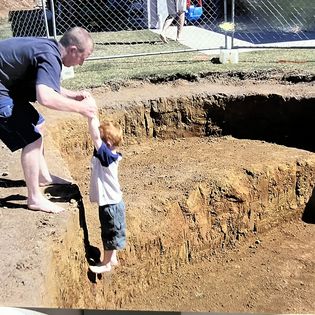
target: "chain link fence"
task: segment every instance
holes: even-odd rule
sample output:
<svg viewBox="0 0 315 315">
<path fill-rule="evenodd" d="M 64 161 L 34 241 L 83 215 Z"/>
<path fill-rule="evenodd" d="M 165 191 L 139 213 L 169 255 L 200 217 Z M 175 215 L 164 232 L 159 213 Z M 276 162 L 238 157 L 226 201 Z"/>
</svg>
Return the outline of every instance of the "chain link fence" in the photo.
<svg viewBox="0 0 315 315">
<path fill-rule="evenodd" d="M 45 13 L 42 8 L 42 4 L 34 1 L 9 1 L 5 0 L 0 2 L 0 38 L 3 39 L 14 36 L 47 36 L 47 31 L 45 26 L 46 22 L 49 17 L 45 18 L 44 13 Z"/>
<path fill-rule="evenodd" d="M 235 0 L 234 20 L 235 26 L 234 38 L 239 40 L 238 45 L 239 47 L 251 44 L 270 46 L 275 46 L 276 43 L 280 46 L 314 46 L 315 34 L 315 1 L 303 0 L 287 1 L 289 0 Z M 283 45 L 278 44 L 283 43 Z"/>
<path fill-rule="evenodd" d="M 164 23 L 168 16 L 168 3 L 176 0 L 37 0 L 11 1 L 7 0 L 0 6 L 0 13 L 6 9 L 7 14 L 2 13 L 0 29 L 1 38 L 13 36 L 48 36 L 56 38 L 68 29 L 74 26 L 82 26 L 92 33 L 96 43 L 95 58 L 104 57 L 104 47 L 106 47 L 106 58 L 144 54 L 155 54 L 198 50 L 209 54 L 217 52 L 220 48 L 281 47 L 287 48 L 291 46 L 304 47 L 314 47 L 315 37 L 315 1 L 303 0 L 192 0 L 186 1 L 185 21 L 181 35 L 177 41 L 177 29 L 179 22 L 178 14 L 166 31 L 164 41 L 161 34 Z M 224 21 L 228 28 L 222 28 Z M 1 7 L 7 4 L 5 8 Z"/>
</svg>

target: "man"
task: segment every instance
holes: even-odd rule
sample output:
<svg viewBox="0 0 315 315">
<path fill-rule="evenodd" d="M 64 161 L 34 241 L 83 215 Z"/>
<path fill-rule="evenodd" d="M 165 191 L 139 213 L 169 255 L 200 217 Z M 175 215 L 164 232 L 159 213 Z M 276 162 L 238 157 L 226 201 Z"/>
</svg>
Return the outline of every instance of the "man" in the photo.
<svg viewBox="0 0 315 315">
<path fill-rule="evenodd" d="M 52 39 L 27 37 L 21 38 L 12 38 L 0 41 L 0 138 L 12 152 L 22 148 L 21 161 L 28 193 L 27 204 L 29 209 L 33 210 L 56 213 L 65 210 L 44 197 L 40 189 L 43 185 L 56 182 L 57 178 L 50 175 L 43 154 L 43 142 L 39 126 L 43 123 L 44 119 L 30 103 L 37 101 L 42 105 L 52 109 L 62 111 L 75 112 L 87 117 L 93 117 L 97 112 L 97 107 L 94 99 L 87 91 L 71 91 L 60 87 L 60 80 L 62 65 L 69 67 L 83 64 L 93 51 L 94 45 L 90 34 L 82 28 L 76 27 L 66 32 L 58 42 Z"/>
</svg>

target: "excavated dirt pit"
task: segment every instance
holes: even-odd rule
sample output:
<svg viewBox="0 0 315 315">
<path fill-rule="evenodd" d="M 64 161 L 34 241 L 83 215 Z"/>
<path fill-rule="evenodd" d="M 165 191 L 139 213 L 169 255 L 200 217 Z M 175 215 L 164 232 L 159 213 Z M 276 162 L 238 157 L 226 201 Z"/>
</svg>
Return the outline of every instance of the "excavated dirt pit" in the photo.
<svg viewBox="0 0 315 315">
<path fill-rule="evenodd" d="M 199 267 L 200 262 L 210 265 L 218 254 L 235 248 L 250 238 L 258 248 L 263 242 L 259 240 L 264 233 L 283 225 L 288 220 L 299 220 L 307 215 L 305 210 L 312 195 L 315 179 L 315 154 L 292 146 L 312 150 L 314 146 L 311 138 L 314 112 L 314 97 L 273 94 L 228 94 L 203 92 L 198 94 L 152 98 L 129 104 L 102 106 L 101 117 L 112 116 L 123 124 L 126 135 L 126 143 L 121 150 L 124 158 L 120 168 L 120 176 L 127 208 L 128 236 L 128 248 L 120 254 L 121 265 L 114 274 L 95 280 L 91 274 L 89 283 L 84 275 L 79 277 L 79 287 L 86 288 L 84 298 L 74 292 L 61 301 L 63 305 L 73 307 L 74 294 L 80 306 L 110 309 L 195 310 L 208 311 L 232 311 L 233 305 L 215 308 L 205 302 L 201 308 L 178 300 L 178 290 L 176 276 L 188 266 L 192 266 L 196 279 L 191 281 L 188 296 L 192 295 L 200 277 L 204 278 L 204 271 Z M 67 158 L 72 175 L 78 183 L 83 198 L 87 225 L 85 239 L 88 259 L 95 254 L 95 247 L 101 249 L 96 208 L 87 201 L 89 168 L 91 153 L 86 127 L 77 122 L 68 122 L 60 127 L 62 131 L 61 150 Z M 175 277 L 172 284 L 173 290 L 163 286 L 164 280 Z M 155 287 L 159 291 L 149 298 L 142 298 Z M 268 311 L 268 306 L 260 306 L 254 311 Z M 248 311 L 252 308 L 243 306 L 234 311 Z M 86 262 L 82 261 L 83 273 L 86 274 Z M 304 301 L 314 308 L 314 301 Z M 243 283 L 241 278 L 233 292 Z M 314 268 L 314 257 L 309 267 Z M 281 305 L 274 305 L 275 311 Z M 314 294 L 314 285 L 310 289 Z M 173 295 L 173 303 L 169 301 Z"/>
<path fill-rule="evenodd" d="M 45 192 L 56 198 L 60 197 L 78 207 L 78 211 L 72 212 L 67 222 L 67 231 L 62 241 L 54 244 L 54 260 L 45 287 L 53 293 L 44 299 L 42 306 L 74 308 L 187 311 L 289 313 L 315 311 L 315 301 L 314 209 L 312 205 L 312 197 L 315 181 L 315 147 L 312 139 L 315 114 L 313 85 L 287 85 L 264 83 L 219 84 L 178 82 L 174 84 L 122 88 L 116 92 L 97 89 L 93 91 L 99 103 L 101 119 L 108 116 L 120 121 L 125 131 L 125 143 L 121 149 L 124 158 L 120 165 L 120 179 L 127 208 L 128 247 L 119 253 L 120 265 L 111 273 L 97 277 L 88 272 L 88 262 L 97 260 L 102 247 L 96 205 L 90 204 L 88 199 L 89 169 L 92 148 L 84 118 L 62 114 L 52 118 L 47 140 L 59 149 L 76 183 L 70 187 L 47 188 Z"/>
</svg>

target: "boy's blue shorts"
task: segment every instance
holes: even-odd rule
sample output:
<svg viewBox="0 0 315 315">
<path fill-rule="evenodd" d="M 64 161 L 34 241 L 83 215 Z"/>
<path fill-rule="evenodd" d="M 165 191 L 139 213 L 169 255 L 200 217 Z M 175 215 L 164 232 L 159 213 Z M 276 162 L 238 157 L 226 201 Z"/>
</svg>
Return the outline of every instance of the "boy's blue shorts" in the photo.
<svg viewBox="0 0 315 315">
<path fill-rule="evenodd" d="M 101 226 L 101 234 L 103 245 L 105 250 L 112 250 L 123 249 L 126 244 L 126 228 L 125 209 L 125 205 L 123 201 L 122 201 L 117 204 L 107 205 L 103 206 L 99 206 L 99 218 Z"/>
<path fill-rule="evenodd" d="M 27 145 L 39 139 L 41 136 L 36 126 L 44 122 L 44 119 L 42 115 L 38 113 L 36 109 L 27 101 L 14 101 L 9 98 L 3 99 L 2 97 L 0 105 L 0 138 L 7 147 L 13 152 L 19 149 L 23 148 Z"/>
</svg>

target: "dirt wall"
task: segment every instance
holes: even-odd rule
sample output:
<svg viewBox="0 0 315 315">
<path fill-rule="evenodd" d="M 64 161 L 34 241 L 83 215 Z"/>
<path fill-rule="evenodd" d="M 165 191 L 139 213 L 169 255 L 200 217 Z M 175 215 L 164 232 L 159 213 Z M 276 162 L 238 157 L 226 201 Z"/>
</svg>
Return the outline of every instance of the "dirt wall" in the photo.
<svg viewBox="0 0 315 315">
<path fill-rule="evenodd" d="M 126 136 L 126 145 L 122 148 L 126 153 L 127 163 L 121 166 L 121 178 L 128 209 L 127 213 L 128 229 L 128 247 L 120 256 L 122 264 L 118 272 L 99 279 L 86 271 L 86 263 L 91 259 L 95 259 L 99 253 L 87 234 L 74 225 L 70 228 L 64 246 L 71 249 L 59 264 L 60 255 L 56 261 L 56 278 L 59 287 L 58 302 L 62 307 L 120 309 L 128 306 L 132 309 L 132 302 L 161 277 L 172 274 L 183 265 L 209 259 L 215 253 L 232 248 L 241 241 L 270 229 L 289 219 L 301 216 L 313 192 L 315 180 L 315 156 L 309 152 L 250 139 L 239 140 L 232 137 L 204 137 L 211 135 L 238 134 L 263 138 L 275 133 L 280 120 L 282 134 L 276 133 L 279 140 L 287 139 L 283 129 L 301 131 L 292 127 L 292 117 L 313 115 L 310 106 L 313 99 L 286 98 L 280 95 L 240 95 L 232 97 L 224 94 L 203 94 L 145 100 L 119 110 L 115 107 L 102 108 L 101 116 L 112 116 L 123 124 Z M 77 120 L 69 120 L 59 124 L 54 136 L 83 195 L 83 208 L 78 215 L 79 222 L 90 222 L 90 227 L 81 224 L 83 231 L 98 234 L 96 224 L 91 226 L 95 216 L 95 206 L 89 204 L 88 195 L 89 162 L 91 151 L 91 146 L 85 122 Z M 97 284 L 99 280 L 103 282 L 101 288 Z M 84 238 L 78 242 L 78 235 Z M 264 106 L 271 102 L 273 106 Z M 282 114 L 278 115 L 280 107 Z"/>
</svg>

